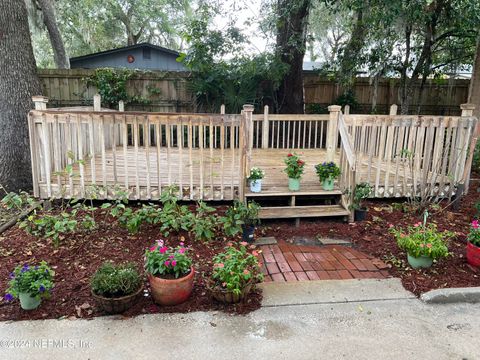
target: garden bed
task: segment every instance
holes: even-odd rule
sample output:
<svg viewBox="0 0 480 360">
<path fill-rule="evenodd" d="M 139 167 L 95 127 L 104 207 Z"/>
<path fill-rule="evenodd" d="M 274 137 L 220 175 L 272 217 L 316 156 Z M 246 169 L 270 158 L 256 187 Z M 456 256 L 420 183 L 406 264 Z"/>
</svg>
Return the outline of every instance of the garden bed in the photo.
<svg viewBox="0 0 480 360">
<path fill-rule="evenodd" d="M 261 294 L 258 289 L 244 302 L 234 305 L 225 305 L 214 300 L 206 290 L 203 274 L 210 274 L 212 267 L 212 257 L 223 249 L 231 239 L 218 238 L 210 243 L 195 241 L 186 233 L 171 235 L 167 238 L 161 235 L 157 227 L 152 225 L 142 225 L 141 231 L 134 235 L 130 234 L 108 215 L 106 210 L 96 209 L 96 219 L 104 217 L 105 221 L 97 221 L 99 228 L 93 231 L 73 234 L 60 241 L 60 246 L 54 247 L 52 243 L 27 234 L 17 226 L 8 230 L 0 236 L 0 256 L 2 265 L 0 269 L 0 288 L 3 294 L 8 285 L 9 273 L 16 265 L 26 263 L 33 264 L 45 260 L 55 272 L 55 286 L 50 300 L 44 300 L 39 308 L 33 311 L 21 310 L 17 301 L 10 303 L 0 299 L 0 320 L 44 319 L 49 318 L 87 318 L 104 315 L 97 307 L 90 293 L 90 278 L 100 265 L 106 260 L 117 262 L 131 261 L 137 264 L 140 271 L 143 267 L 144 252 L 158 239 L 165 239 L 168 246 L 176 246 L 182 241 L 192 248 L 190 252 L 196 272 L 194 290 L 188 301 L 182 304 L 170 307 L 162 307 L 155 305 L 150 296 L 141 296 L 133 307 L 122 315 L 133 316 L 146 313 L 169 312 L 185 312 L 215 310 L 220 310 L 242 314 L 259 308 L 261 303 Z M 148 290 L 148 281 L 145 281 L 145 289 Z"/>
</svg>

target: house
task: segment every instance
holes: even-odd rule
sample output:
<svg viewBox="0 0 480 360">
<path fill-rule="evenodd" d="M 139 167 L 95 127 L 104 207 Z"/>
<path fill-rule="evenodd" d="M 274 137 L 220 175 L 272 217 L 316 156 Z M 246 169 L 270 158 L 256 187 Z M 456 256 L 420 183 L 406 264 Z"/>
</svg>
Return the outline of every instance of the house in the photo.
<svg viewBox="0 0 480 360">
<path fill-rule="evenodd" d="M 120 68 L 142 69 L 147 70 L 174 71 L 185 71 L 187 70 L 183 64 L 175 61 L 180 54 L 176 51 L 159 46 L 145 43 L 135 45 L 118 48 L 86 55 L 77 57 L 70 58 L 70 62 L 71 68 L 81 68 L 92 69 L 105 67 Z"/>
</svg>

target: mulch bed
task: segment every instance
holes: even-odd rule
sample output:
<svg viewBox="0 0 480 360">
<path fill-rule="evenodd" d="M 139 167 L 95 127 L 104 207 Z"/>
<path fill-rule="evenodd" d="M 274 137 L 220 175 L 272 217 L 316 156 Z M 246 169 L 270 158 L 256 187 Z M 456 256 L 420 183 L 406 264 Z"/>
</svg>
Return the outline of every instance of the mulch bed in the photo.
<svg viewBox="0 0 480 360">
<path fill-rule="evenodd" d="M 407 226 L 423 220 L 423 214 L 407 213 L 397 209 L 394 203 L 399 203 L 405 199 L 389 200 L 378 200 L 369 202 L 368 206 L 370 210 L 365 222 L 346 224 L 340 221 L 316 221 L 302 220 L 300 227 L 296 229 L 292 222 L 279 221 L 271 224 L 263 229 L 263 234 L 287 241 L 298 235 L 309 237 L 315 237 L 319 236 L 351 240 L 355 249 L 380 259 L 387 263 L 390 267 L 389 271 L 392 276 L 401 278 L 404 287 L 418 296 L 422 293 L 434 289 L 450 287 L 467 287 L 480 286 L 480 269 L 470 266 L 466 261 L 466 238 L 472 220 L 476 213 L 474 206 L 476 202 L 480 201 L 480 193 L 477 189 L 480 181 L 473 181 L 468 196 L 464 197 L 458 211 L 454 211 L 449 207 L 443 211 L 437 211 L 431 210 L 428 221 L 436 223 L 440 230 L 449 230 L 457 233 L 457 237 L 449 241 L 450 256 L 435 263 L 430 269 L 420 270 L 415 270 L 408 266 L 406 259 L 406 253 L 399 249 L 395 240 L 388 230 L 390 224 L 397 226 Z"/>
<path fill-rule="evenodd" d="M 110 260 L 116 262 L 131 261 L 137 263 L 140 271 L 143 267 L 144 250 L 159 239 L 165 239 L 168 246 L 175 246 L 183 240 L 186 246 L 191 246 L 190 254 L 193 258 L 194 266 L 196 272 L 194 289 L 192 295 L 185 303 L 173 307 L 157 306 L 149 296 L 141 296 L 133 307 L 122 315 L 128 317 L 147 313 L 170 312 L 184 312 L 215 310 L 220 310 L 240 314 L 248 313 L 260 307 L 262 296 L 260 290 L 256 290 L 249 298 L 242 303 L 234 305 L 228 305 L 217 302 L 211 297 L 206 288 L 203 273 L 209 274 L 213 265 L 211 259 L 217 253 L 222 251 L 229 239 L 219 238 L 208 244 L 194 241 L 188 234 L 171 235 L 167 240 L 160 233 L 158 229 L 150 225 L 143 225 L 139 233 L 131 236 L 126 230 L 118 226 L 116 220 L 106 217 L 104 210 L 97 210 L 98 229 L 89 233 L 76 234 L 64 239 L 58 249 L 44 240 L 38 240 L 27 234 L 16 226 L 0 235 L 0 289 L 2 297 L 0 301 L 0 320 L 44 319 L 49 318 L 87 318 L 104 315 L 97 307 L 90 293 L 90 278 L 103 261 Z M 44 300 L 39 308 L 30 312 L 21 310 L 18 301 L 8 302 L 3 301 L 3 294 L 8 285 L 8 276 L 15 266 L 25 263 L 34 264 L 44 260 L 55 270 L 55 287 L 50 300 Z M 145 289 L 148 289 L 148 281 L 145 281 Z M 98 221 L 102 216 L 107 221 Z"/>
<path fill-rule="evenodd" d="M 89 279 L 103 261 L 110 260 L 117 262 L 132 261 L 142 268 L 144 251 L 158 239 L 163 238 L 155 226 L 143 225 L 138 235 L 130 235 L 113 220 L 107 217 L 105 221 L 98 222 L 100 227 L 95 231 L 70 236 L 57 248 L 43 240 L 37 240 L 16 226 L 0 235 L 0 291 L 4 291 L 7 286 L 9 273 L 17 264 L 35 263 L 45 259 L 56 271 L 56 285 L 51 299 L 44 301 L 37 310 L 27 312 L 20 309 L 18 302 L 7 303 L 0 299 L 0 320 L 42 319 L 49 318 L 88 318 L 103 315 L 96 307 L 90 293 Z M 466 236 L 472 219 L 476 212 L 474 205 L 480 198 L 480 192 L 475 191 L 479 183 L 473 182 L 468 196 L 463 199 L 461 207 L 457 212 L 449 208 L 441 212 L 432 211 L 429 220 L 437 223 L 440 230 L 456 231 L 457 237 L 448 244 L 452 255 L 437 262 L 432 268 L 424 270 L 414 270 L 408 267 L 405 253 L 399 250 L 393 237 L 388 233 L 388 225 L 405 226 L 422 220 L 421 214 L 403 212 L 393 205 L 394 201 L 373 201 L 369 203 L 370 210 L 366 222 L 350 224 L 331 220 L 303 220 L 298 229 L 292 221 L 277 221 L 266 223 L 257 230 L 257 235 L 274 236 L 278 239 L 288 241 L 295 236 L 343 238 L 350 240 L 356 249 L 383 260 L 390 265 L 389 274 L 401 278 L 404 287 L 417 295 L 428 290 L 447 287 L 457 287 L 480 286 L 480 271 L 468 265 L 465 258 Z M 212 266 L 211 260 L 231 239 L 219 238 L 208 244 L 196 242 L 187 234 L 171 235 L 166 241 L 169 246 L 176 246 L 181 240 L 192 247 L 196 277 L 193 294 L 186 303 L 173 307 L 160 307 L 154 304 L 150 296 L 143 296 L 124 316 L 161 312 L 182 312 L 218 310 L 242 314 L 260 308 L 262 295 L 258 290 L 246 302 L 236 305 L 226 305 L 215 302 L 206 289 L 203 273 L 208 274 Z M 96 216 L 106 216 L 101 209 Z M 145 289 L 149 289 L 146 281 Z"/>
</svg>

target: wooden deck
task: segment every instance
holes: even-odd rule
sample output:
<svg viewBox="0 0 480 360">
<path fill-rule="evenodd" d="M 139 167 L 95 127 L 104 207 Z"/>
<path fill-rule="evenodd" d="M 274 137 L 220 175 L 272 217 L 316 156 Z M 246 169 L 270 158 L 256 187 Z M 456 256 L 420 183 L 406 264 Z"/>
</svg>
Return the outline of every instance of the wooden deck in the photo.
<svg viewBox="0 0 480 360">
<path fill-rule="evenodd" d="M 107 198 L 114 197 L 115 185 L 129 189 L 131 199 L 158 199 L 162 189 L 170 184 L 179 186 L 182 198 L 186 200 L 204 199 L 209 200 L 231 200 L 238 195 L 240 185 L 247 185 L 238 177 L 240 160 L 238 151 L 232 155 L 230 151 L 223 152 L 219 149 L 206 150 L 202 149 L 181 150 L 177 148 L 164 149 L 158 157 L 156 148 L 152 147 L 147 150 L 143 148 L 136 149 L 128 146 L 126 156 L 123 147 L 117 147 L 115 151 L 109 150 L 105 152 L 105 166 L 101 154 L 86 160 L 83 166 L 76 164 L 73 169 L 74 176 L 71 178 L 51 172 L 51 193 L 61 192 L 64 197 L 94 197 L 94 192 L 108 192 Z M 313 165 L 326 161 L 326 151 L 321 149 L 301 149 L 297 150 L 279 149 L 252 149 L 250 165 L 262 168 L 266 174 L 263 181 L 262 194 L 289 194 L 283 159 L 289 152 L 294 152 L 307 162 L 301 182 L 301 190 L 298 194 L 324 195 Z M 357 173 L 357 181 L 375 180 L 378 174 L 380 186 L 378 193 L 383 193 L 384 189 L 383 184 L 393 184 L 396 177 L 399 185 L 398 195 L 403 187 L 411 187 L 414 180 L 406 167 L 397 173 L 398 167 L 388 169 L 387 161 L 381 161 L 379 167 L 377 159 L 370 168 L 366 166 L 360 166 L 361 172 Z M 40 197 L 48 198 L 48 184 L 40 182 Z M 393 188 L 389 186 L 390 196 L 396 196 Z M 337 150 L 334 161 L 338 163 L 340 154 Z M 365 165 L 368 164 L 368 159 L 357 159 Z M 83 185 L 80 175 L 83 171 Z M 448 179 L 441 179 L 447 183 Z M 390 181 L 385 181 L 388 176 Z"/>
</svg>

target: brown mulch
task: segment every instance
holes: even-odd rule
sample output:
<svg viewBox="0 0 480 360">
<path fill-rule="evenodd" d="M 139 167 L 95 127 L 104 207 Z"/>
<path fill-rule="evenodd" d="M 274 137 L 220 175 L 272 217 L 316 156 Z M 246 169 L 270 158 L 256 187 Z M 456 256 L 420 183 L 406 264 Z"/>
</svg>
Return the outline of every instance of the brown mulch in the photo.
<svg viewBox="0 0 480 360">
<path fill-rule="evenodd" d="M 240 314 L 245 314 L 260 307 L 262 296 L 260 290 L 256 290 L 249 298 L 242 303 L 234 305 L 227 305 L 215 301 L 207 291 L 203 274 L 211 271 L 212 265 L 211 258 L 225 247 L 228 239 L 219 238 L 208 244 L 196 241 L 187 234 L 172 235 L 166 240 L 154 226 L 143 225 L 139 233 L 131 236 L 126 230 L 118 226 L 115 220 L 103 215 L 103 210 L 97 210 L 97 219 L 98 229 L 89 233 L 76 234 L 64 239 L 58 249 L 44 240 L 38 240 L 27 234 L 16 226 L 0 235 L 0 289 L 2 297 L 8 285 L 9 274 L 15 266 L 25 263 L 34 264 L 45 259 L 55 272 L 55 287 L 49 300 L 44 300 L 39 308 L 33 311 L 23 311 L 16 300 L 10 303 L 0 300 L 0 320 L 10 320 L 82 317 L 87 318 L 104 315 L 97 307 L 90 293 L 90 278 L 103 261 L 110 260 L 117 262 L 132 261 L 138 264 L 138 269 L 142 269 L 145 249 L 159 239 L 165 239 L 167 246 L 175 246 L 182 241 L 191 248 L 190 253 L 193 258 L 196 273 L 193 293 L 185 303 L 175 306 L 167 307 L 155 305 L 150 296 L 141 296 L 133 307 L 122 315 L 129 317 L 147 313 L 170 312 L 179 312 L 183 313 L 195 311 L 220 310 Z M 148 290 L 148 281 L 145 281 L 145 289 Z M 103 218 L 107 221 L 98 221 Z"/>
<path fill-rule="evenodd" d="M 38 240 L 24 232 L 16 226 L 0 235 L 0 290 L 2 294 L 7 287 L 9 273 L 16 265 L 26 263 L 33 264 L 45 259 L 56 271 L 56 285 L 51 299 L 44 301 L 38 309 L 30 312 L 22 311 L 17 301 L 9 304 L 0 299 L 0 320 L 42 319 L 49 318 L 88 318 L 103 315 L 96 307 L 90 293 L 89 279 L 103 261 L 112 260 L 116 262 L 133 261 L 142 269 L 144 251 L 158 239 L 163 238 L 156 227 L 144 225 L 138 234 L 130 235 L 113 220 L 104 216 L 102 210 L 98 210 L 97 219 L 103 218 L 107 221 L 97 221 L 100 228 L 89 233 L 77 234 L 67 237 L 57 249 L 43 240 Z M 473 182 L 470 193 L 462 201 L 461 208 L 456 212 L 449 208 L 443 211 L 432 211 L 429 220 L 437 223 L 440 230 L 448 229 L 457 233 L 457 237 L 449 242 L 450 256 L 437 262 L 432 268 L 425 270 L 414 270 L 408 267 L 405 253 L 399 249 L 388 231 L 388 225 L 403 226 L 422 220 L 421 214 L 403 212 L 394 206 L 395 200 L 369 202 L 370 211 L 366 222 L 350 224 L 337 220 L 303 220 L 297 229 L 292 221 L 278 221 L 265 223 L 257 232 L 257 236 L 274 236 L 278 239 L 287 241 L 296 236 L 341 238 L 351 240 L 354 248 L 385 261 L 390 267 L 390 274 L 401 279 L 405 288 L 417 294 L 436 288 L 480 286 L 480 271 L 468 265 L 465 258 L 466 235 L 471 221 L 476 212 L 473 206 L 480 198 L 480 192 L 475 191 L 480 182 Z M 244 303 L 236 305 L 226 305 L 215 302 L 206 289 L 203 274 L 211 271 L 213 255 L 221 251 L 230 239 L 220 237 L 208 244 L 197 242 L 187 234 L 178 234 L 166 239 L 168 245 L 173 246 L 182 241 L 191 246 L 196 274 L 194 291 L 188 302 L 174 307 L 160 307 L 154 304 L 150 296 L 143 296 L 124 316 L 161 312 L 182 312 L 218 310 L 242 314 L 260 308 L 262 295 L 257 291 Z M 148 290 L 148 281 L 144 288 Z"/>
</svg>

